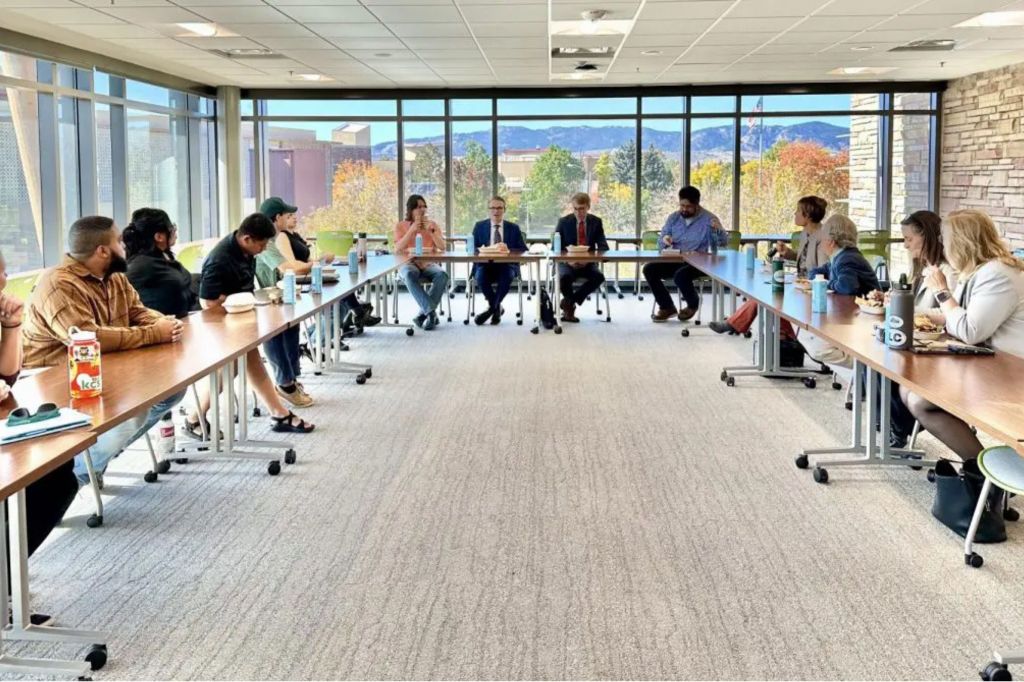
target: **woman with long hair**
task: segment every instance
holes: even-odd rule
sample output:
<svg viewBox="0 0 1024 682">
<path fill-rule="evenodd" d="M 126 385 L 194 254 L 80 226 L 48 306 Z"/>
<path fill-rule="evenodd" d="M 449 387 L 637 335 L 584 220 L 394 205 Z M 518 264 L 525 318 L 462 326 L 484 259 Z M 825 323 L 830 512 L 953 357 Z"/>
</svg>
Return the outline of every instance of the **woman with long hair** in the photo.
<svg viewBox="0 0 1024 682">
<path fill-rule="evenodd" d="M 199 308 L 192 274 L 175 259 L 172 249 L 177 240 L 177 228 L 165 211 L 157 208 L 140 208 L 132 214 L 131 221 L 122 233 L 128 264 L 127 277 L 146 306 L 162 313 L 180 318 Z"/>
<path fill-rule="evenodd" d="M 438 323 L 437 308 L 447 288 L 448 275 L 437 263 L 422 262 L 418 265 L 411 262 L 403 265 L 399 272 L 408 290 L 415 300 L 420 310 L 413 320 L 416 325 L 426 330 L 434 329 Z M 424 253 L 445 252 L 445 240 L 438 225 L 427 217 L 427 203 L 423 196 L 414 193 L 407 199 L 405 219 L 397 223 L 394 230 L 395 251 L 400 254 L 408 252 L 414 245 L 417 236 L 421 236 Z M 424 282 L 430 286 L 429 294 L 424 287 Z"/>
</svg>

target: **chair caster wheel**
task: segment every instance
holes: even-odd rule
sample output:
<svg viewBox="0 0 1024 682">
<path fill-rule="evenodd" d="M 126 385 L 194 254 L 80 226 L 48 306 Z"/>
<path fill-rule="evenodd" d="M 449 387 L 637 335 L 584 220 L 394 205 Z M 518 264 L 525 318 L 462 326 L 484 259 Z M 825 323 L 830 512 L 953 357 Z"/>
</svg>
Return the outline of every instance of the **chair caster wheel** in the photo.
<svg viewBox="0 0 1024 682">
<path fill-rule="evenodd" d="M 555 327 L 554 331 L 556 335 L 558 335 L 562 334 L 562 328 L 560 327 Z"/>
<path fill-rule="evenodd" d="M 273 476 L 277 476 L 281 470 L 281 466 L 279 461 L 271 461 L 268 466 L 267 471 L 269 475 Z"/>
<path fill-rule="evenodd" d="M 464 325 L 468 326 L 469 324 L 469 320 L 464 320 Z"/>
<path fill-rule="evenodd" d="M 623 298 L 624 300 L 624 294 L 620 293 L 618 295 L 618 299 L 622 300 Z"/>
<path fill-rule="evenodd" d="M 638 300 L 643 301 L 644 299 L 644 298 L 643 294 L 640 294 L 637 296 Z"/>
<path fill-rule="evenodd" d="M 285 452 L 284 462 L 290 465 L 295 463 L 297 459 L 296 452 L 292 449 L 290 449 Z"/>
<path fill-rule="evenodd" d="M 744 338 L 746 338 L 748 339 L 752 337 L 752 332 L 748 331 L 747 331 L 743 333 Z"/>
<path fill-rule="evenodd" d="M 410 328 L 406 330 L 406 335 L 410 337 L 414 335 L 414 330 L 411 328 Z"/>
<path fill-rule="evenodd" d="M 926 474 L 926 476 L 927 480 L 931 483 L 935 483 L 936 477 L 935 470 L 933 469 L 929 469 Z"/>
<path fill-rule="evenodd" d="M 175 462 L 176 463 L 180 465 L 184 465 L 189 463 L 189 459 L 187 458 L 179 458 L 174 460 Z"/>
<path fill-rule="evenodd" d="M 84 676 L 80 677 L 78 677 L 77 680 L 82 681 L 92 682 L 93 678 Z"/>
<path fill-rule="evenodd" d="M 517 319 L 516 323 L 518 326 L 522 326 L 523 324 L 523 320 L 521 319 Z"/>
<path fill-rule="evenodd" d="M 1003 516 L 1004 520 L 1012 522 L 1016 522 L 1020 519 L 1020 515 L 1018 511 L 1012 508 L 1008 508 L 1004 509 Z"/>
<path fill-rule="evenodd" d="M 158 481 L 158 476 L 157 472 L 153 471 L 147 471 L 144 475 L 144 481 L 147 483 L 154 483 Z"/>
<path fill-rule="evenodd" d="M 681 332 L 681 336 L 684 337 L 689 337 L 690 335 L 690 333 L 688 329 L 683 329 Z"/>
<path fill-rule="evenodd" d="M 736 386 L 735 385 L 735 377 L 729 376 L 726 380 L 726 385 L 730 387 Z"/>
<path fill-rule="evenodd" d="M 87 519 L 86 523 L 89 528 L 96 528 L 102 526 L 103 522 L 103 518 L 102 515 L 93 514 Z"/>
<path fill-rule="evenodd" d="M 840 390 L 842 389 L 842 385 L 838 382 L 832 382 L 831 386 L 833 390 Z"/>
<path fill-rule="evenodd" d="M 845 404 L 845 409 L 849 411 L 853 411 L 853 406 L 852 402 L 848 401 Z"/>
<path fill-rule="evenodd" d="M 364 372 L 364 376 L 368 379 L 372 378 L 372 368 L 367 368 Z"/>
<path fill-rule="evenodd" d="M 539 328 L 537 327 L 533 327 L 534 328 L 531 328 L 530 332 L 535 335 L 539 334 Z"/>
<path fill-rule="evenodd" d="M 816 483 L 825 484 L 828 482 L 828 473 L 826 469 L 819 466 L 814 469 L 813 473 L 813 477 Z"/>
<path fill-rule="evenodd" d="M 694 321 L 694 324 L 698 326 L 701 325 L 701 321 L 699 319 Z"/>
<path fill-rule="evenodd" d="M 261 409 L 258 407 L 254 407 L 252 411 L 252 416 L 255 418 L 261 417 L 262 413 Z"/>
<path fill-rule="evenodd" d="M 366 376 L 363 374 L 359 374 L 361 375 L 357 375 L 356 380 L 357 385 L 364 385 L 366 382 Z"/>
<path fill-rule="evenodd" d="M 106 645 L 97 644 L 92 646 L 85 657 L 85 661 L 89 663 L 93 671 L 99 670 L 103 668 L 107 661 L 107 649 Z"/>
<path fill-rule="evenodd" d="M 992 681 L 1010 681 L 1013 679 L 1011 674 L 1005 665 L 993 661 L 987 664 L 985 668 L 980 673 L 981 680 Z"/>
<path fill-rule="evenodd" d="M 816 386 L 816 380 L 812 377 L 806 377 L 802 379 L 804 386 L 810 389 L 814 389 Z"/>
<path fill-rule="evenodd" d="M 171 462 L 168 460 L 162 460 L 158 462 L 157 473 L 161 474 L 165 474 L 169 472 L 171 468 Z"/>
<path fill-rule="evenodd" d="M 795 457 L 795 464 L 798 469 L 807 469 L 809 466 L 809 461 L 807 455 L 802 454 Z"/>
<path fill-rule="evenodd" d="M 973 568 L 981 568 L 984 562 L 983 557 L 976 553 L 972 552 L 972 553 L 968 555 L 966 553 L 964 558 L 965 564 Z"/>
<path fill-rule="evenodd" d="M 728 375 L 727 371 L 723 370 L 720 374 L 720 380 L 723 381 L 723 382 L 727 380 L 728 376 Z"/>
</svg>

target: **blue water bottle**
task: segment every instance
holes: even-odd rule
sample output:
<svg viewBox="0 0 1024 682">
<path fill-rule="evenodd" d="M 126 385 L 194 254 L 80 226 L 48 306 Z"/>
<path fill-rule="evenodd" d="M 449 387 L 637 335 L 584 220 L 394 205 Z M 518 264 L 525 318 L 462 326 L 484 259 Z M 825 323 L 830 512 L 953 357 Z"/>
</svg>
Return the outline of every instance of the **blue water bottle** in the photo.
<svg viewBox="0 0 1024 682">
<path fill-rule="evenodd" d="M 283 287 L 283 303 L 288 304 L 295 304 L 296 300 L 296 277 L 294 271 L 289 269 L 285 271 L 282 281 Z"/>
<path fill-rule="evenodd" d="M 756 245 L 752 244 L 748 244 L 745 248 L 746 260 L 746 268 L 749 272 L 755 269 L 756 259 Z"/>
<path fill-rule="evenodd" d="M 415 240 L 415 256 L 423 256 L 423 239 L 421 234 L 417 234 Z"/>
<path fill-rule="evenodd" d="M 553 237 L 552 242 L 552 253 L 555 255 L 559 255 L 562 250 L 561 238 L 560 233 L 556 232 Z"/>
<path fill-rule="evenodd" d="M 310 291 L 314 294 L 322 294 L 323 290 L 323 268 L 321 262 L 316 262 L 312 265 L 311 274 L 311 280 Z"/>
<path fill-rule="evenodd" d="M 475 242 L 474 238 L 472 234 L 467 236 L 466 245 L 466 250 L 467 254 L 471 255 L 475 255 Z"/>
<path fill-rule="evenodd" d="M 359 270 L 359 256 L 357 250 L 351 247 L 348 253 L 348 269 L 351 274 L 357 274 Z"/>
<path fill-rule="evenodd" d="M 819 274 L 811 283 L 812 303 L 812 312 L 817 313 L 827 313 L 827 287 L 828 283 L 823 274 Z"/>
</svg>

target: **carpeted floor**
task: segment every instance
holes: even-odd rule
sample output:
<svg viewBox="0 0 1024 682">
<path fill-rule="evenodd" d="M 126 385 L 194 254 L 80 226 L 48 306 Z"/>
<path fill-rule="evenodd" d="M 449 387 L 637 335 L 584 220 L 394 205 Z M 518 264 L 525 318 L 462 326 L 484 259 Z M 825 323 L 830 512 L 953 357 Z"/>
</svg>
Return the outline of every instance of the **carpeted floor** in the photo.
<svg viewBox="0 0 1024 682">
<path fill-rule="evenodd" d="M 508 318 L 500 328 L 446 324 L 432 333 L 373 330 L 353 342 L 352 359 L 373 361 L 374 377 L 363 387 L 344 374 L 304 379 L 318 404 L 302 413 L 320 426 L 314 435 L 293 437 L 300 460 L 275 479 L 257 462 L 195 462 L 175 468 L 154 485 L 141 482 L 149 460 L 136 450 L 118 459 L 108 472 L 106 526 L 86 529 L 86 495 L 31 563 L 35 607 L 66 624 L 110 631 L 110 662 L 97 679 L 564 678 L 971 678 L 995 648 L 1024 642 L 1024 529 L 1011 528 L 1011 542 L 980 548 L 987 562 L 980 571 L 963 566 L 960 540 L 930 517 L 932 488 L 921 471 L 835 470 L 827 487 L 792 465 L 799 448 L 846 444 L 849 420 L 840 391 L 746 378 L 730 389 L 717 378 L 722 365 L 749 361 L 751 341 L 698 330 L 683 340 L 678 322 L 655 326 L 648 321 L 650 301 L 613 301 L 614 323 L 599 321 L 590 307 L 564 334 L 532 336 Z M 76 656 L 74 648 L 15 644 L 11 653 Z M 935 442 L 923 436 L 920 444 L 939 453 Z"/>
</svg>

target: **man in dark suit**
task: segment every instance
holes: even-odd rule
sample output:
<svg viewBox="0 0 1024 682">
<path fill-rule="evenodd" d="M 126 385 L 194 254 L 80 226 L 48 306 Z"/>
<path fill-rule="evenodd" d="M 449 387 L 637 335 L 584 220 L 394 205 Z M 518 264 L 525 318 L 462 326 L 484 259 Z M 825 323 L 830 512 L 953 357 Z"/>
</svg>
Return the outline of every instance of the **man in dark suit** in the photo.
<svg viewBox="0 0 1024 682">
<path fill-rule="evenodd" d="M 602 220 L 598 217 L 589 214 L 591 202 L 588 194 L 580 192 L 573 195 L 571 201 L 573 213 L 563 217 L 558 221 L 556 229 L 560 235 L 563 248 L 572 245 L 587 245 L 590 251 L 607 251 L 609 247 L 605 237 Z M 574 313 L 576 307 L 584 302 L 589 295 L 598 289 L 605 279 L 596 263 L 559 263 L 559 274 L 562 297 L 561 308 L 563 312 L 562 321 L 579 322 Z M 576 280 L 582 280 L 582 284 L 574 290 Z"/>
<path fill-rule="evenodd" d="M 482 325 L 488 320 L 495 325 L 500 323 L 502 310 L 501 303 L 509 291 L 512 283 L 520 274 L 519 264 L 499 263 L 481 263 L 474 266 L 475 279 L 488 304 L 488 309 L 474 317 L 476 325 Z M 473 237 L 476 247 L 504 243 L 511 253 L 528 250 L 519 225 L 504 220 L 506 205 L 505 198 L 496 195 L 489 200 L 490 219 L 480 221 L 474 225 Z"/>
</svg>

